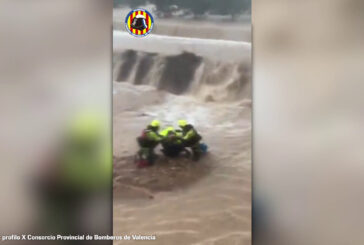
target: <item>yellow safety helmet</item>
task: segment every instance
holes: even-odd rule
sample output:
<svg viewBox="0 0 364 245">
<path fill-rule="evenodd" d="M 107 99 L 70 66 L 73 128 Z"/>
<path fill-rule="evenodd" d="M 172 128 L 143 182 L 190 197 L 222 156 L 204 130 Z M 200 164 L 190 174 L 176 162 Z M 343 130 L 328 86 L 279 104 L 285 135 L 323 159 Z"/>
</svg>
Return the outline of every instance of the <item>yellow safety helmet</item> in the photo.
<svg viewBox="0 0 364 245">
<path fill-rule="evenodd" d="M 172 131 L 173 133 L 174 129 L 172 126 L 170 126 L 166 128 L 159 134 L 165 137 L 169 134 L 168 133 Z"/>
<path fill-rule="evenodd" d="M 153 120 L 150 124 L 150 126 L 159 128 L 160 127 L 160 123 L 159 120 Z"/>
<path fill-rule="evenodd" d="M 180 127 L 184 127 L 188 124 L 186 120 L 178 120 L 178 124 Z"/>
</svg>

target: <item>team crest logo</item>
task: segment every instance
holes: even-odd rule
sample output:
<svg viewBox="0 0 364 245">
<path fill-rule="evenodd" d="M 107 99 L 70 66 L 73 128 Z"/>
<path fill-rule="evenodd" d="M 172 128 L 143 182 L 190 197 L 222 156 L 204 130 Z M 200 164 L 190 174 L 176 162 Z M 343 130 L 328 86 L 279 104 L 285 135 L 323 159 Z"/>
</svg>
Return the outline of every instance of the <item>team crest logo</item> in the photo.
<svg viewBox="0 0 364 245">
<path fill-rule="evenodd" d="M 125 26 L 127 31 L 132 35 L 136 37 L 142 37 L 148 35 L 152 30 L 154 24 L 154 20 L 152 16 L 147 10 L 141 9 L 135 9 L 130 12 L 127 16 L 125 20 Z"/>
</svg>

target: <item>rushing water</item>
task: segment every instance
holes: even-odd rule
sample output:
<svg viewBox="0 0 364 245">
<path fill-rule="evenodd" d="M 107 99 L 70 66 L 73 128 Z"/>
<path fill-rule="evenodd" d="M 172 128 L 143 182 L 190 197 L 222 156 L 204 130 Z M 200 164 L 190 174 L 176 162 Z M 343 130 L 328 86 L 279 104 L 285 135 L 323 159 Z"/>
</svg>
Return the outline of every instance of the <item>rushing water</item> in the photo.
<svg viewBox="0 0 364 245">
<path fill-rule="evenodd" d="M 114 58 L 113 62 L 114 84 L 114 120 L 114 235 L 155 235 L 156 241 L 144 241 L 150 244 L 250 244 L 251 238 L 251 84 L 250 45 L 240 42 L 150 36 L 145 45 L 131 44 L 129 36 L 114 32 Z M 153 167 L 137 170 L 133 164 L 133 155 L 137 149 L 135 138 L 150 120 L 159 118 L 164 126 L 175 125 L 178 119 L 183 118 L 194 124 L 209 147 L 210 152 L 197 163 L 183 157 L 171 160 L 161 156 Z M 114 244 L 125 244 L 122 240 Z"/>
</svg>

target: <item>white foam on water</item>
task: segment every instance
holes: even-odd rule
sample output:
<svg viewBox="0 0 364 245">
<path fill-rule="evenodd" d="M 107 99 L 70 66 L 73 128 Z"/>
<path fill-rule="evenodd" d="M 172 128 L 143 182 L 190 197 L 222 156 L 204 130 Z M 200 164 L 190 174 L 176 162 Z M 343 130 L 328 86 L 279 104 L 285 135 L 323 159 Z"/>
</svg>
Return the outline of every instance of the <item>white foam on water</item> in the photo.
<svg viewBox="0 0 364 245">
<path fill-rule="evenodd" d="M 142 38 L 136 38 L 125 32 L 119 31 L 113 31 L 113 49 L 114 53 L 129 49 L 134 50 L 171 55 L 174 54 L 178 54 L 182 52 L 188 52 L 213 59 L 226 60 L 233 61 L 250 60 L 251 54 L 251 43 L 247 42 L 224 40 L 208 39 L 177 37 L 159 35 L 151 34 Z"/>
</svg>

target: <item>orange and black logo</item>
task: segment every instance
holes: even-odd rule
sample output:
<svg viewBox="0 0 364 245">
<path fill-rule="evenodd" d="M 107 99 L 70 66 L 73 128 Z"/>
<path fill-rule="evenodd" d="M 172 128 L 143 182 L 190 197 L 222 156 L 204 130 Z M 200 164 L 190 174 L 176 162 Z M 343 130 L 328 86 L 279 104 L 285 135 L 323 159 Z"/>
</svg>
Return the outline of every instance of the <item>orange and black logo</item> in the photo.
<svg viewBox="0 0 364 245">
<path fill-rule="evenodd" d="M 147 10 L 143 9 L 135 9 L 135 10 L 130 11 L 125 20 L 125 26 L 127 31 L 132 35 L 136 37 L 142 37 L 148 35 L 152 30 L 154 24 L 154 20 L 152 15 Z"/>
</svg>

